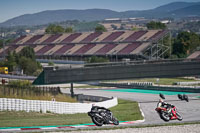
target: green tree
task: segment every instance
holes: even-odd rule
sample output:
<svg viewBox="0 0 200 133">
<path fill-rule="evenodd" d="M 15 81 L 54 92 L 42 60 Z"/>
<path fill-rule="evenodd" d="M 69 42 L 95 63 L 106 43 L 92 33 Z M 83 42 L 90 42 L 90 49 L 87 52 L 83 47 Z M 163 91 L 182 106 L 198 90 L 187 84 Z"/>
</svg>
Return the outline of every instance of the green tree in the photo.
<svg viewBox="0 0 200 133">
<path fill-rule="evenodd" d="M 105 27 L 102 25 L 98 25 L 97 27 L 96 25 L 95 32 L 106 32 L 107 31 Z"/>
<path fill-rule="evenodd" d="M 72 27 L 67 27 L 65 30 L 66 33 L 73 33 L 74 32 Z"/>
<path fill-rule="evenodd" d="M 64 33 L 65 31 L 65 29 L 61 26 L 53 24 L 51 24 L 46 28 L 45 33 L 52 34 Z"/>
<path fill-rule="evenodd" d="M 182 32 L 178 34 L 177 38 L 175 38 L 173 46 L 173 52 L 172 52 L 173 54 L 179 56 L 177 57 L 181 58 L 185 57 L 190 54 L 199 46 L 200 46 L 200 39 L 199 35 L 196 35 L 198 34 L 191 32 L 193 33 L 187 32 Z"/>
<path fill-rule="evenodd" d="M 7 54 L 6 60 L 4 64 L 4 65 L 8 67 L 9 71 L 13 71 L 16 66 L 17 66 L 16 59 L 16 58 L 12 52 L 8 51 L 8 56 Z"/>
<path fill-rule="evenodd" d="M 0 48 L 4 47 L 3 46 L 3 40 L 0 40 Z"/>
<path fill-rule="evenodd" d="M 50 61 L 48 62 L 48 66 L 54 66 L 54 62 Z"/>
<path fill-rule="evenodd" d="M 88 59 L 88 63 L 96 63 L 109 62 L 109 59 L 101 57 L 93 56 L 92 57 Z"/>
<path fill-rule="evenodd" d="M 32 60 L 29 58 L 24 57 L 22 56 L 19 60 L 19 65 L 22 70 L 23 68 L 24 73 L 28 75 L 33 75 L 33 73 L 37 71 L 38 67 L 38 63 L 37 62 Z"/>
<path fill-rule="evenodd" d="M 167 28 L 166 25 L 160 22 L 150 21 L 152 22 L 147 23 L 147 25 L 146 25 L 148 29 L 166 29 Z"/>
<path fill-rule="evenodd" d="M 20 52 L 19 55 L 20 57 L 25 56 L 23 57 L 29 58 L 33 60 L 35 60 L 35 53 L 33 48 L 29 46 L 24 47 Z"/>
</svg>

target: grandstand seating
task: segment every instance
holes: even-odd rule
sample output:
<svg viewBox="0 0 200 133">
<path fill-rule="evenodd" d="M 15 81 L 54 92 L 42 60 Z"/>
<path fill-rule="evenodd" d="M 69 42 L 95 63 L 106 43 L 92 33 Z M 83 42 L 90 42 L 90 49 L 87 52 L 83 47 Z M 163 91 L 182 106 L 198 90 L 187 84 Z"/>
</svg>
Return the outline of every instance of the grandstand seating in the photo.
<svg viewBox="0 0 200 133">
<path fill-rule="evenodd" d="M 51 43 L 52 42 L 61 36 L 63 35 L 61 34 L 55 34 L 57 35 L 52 35 L 48 38 L 42 42 L 40 43 Z"/>
<path fill-rule="evenodd" d="M 22 36 L 18 38 L 12 42 L 12 44 L 16 44 L 26 37 L 27 36 Z"/>
<path fill-rule="evenodd" d="M 124 48 L 127 47 L 128 44 L 127 43 L 125 44 L 121 43 L 123 44 L 119 44 L 108 52 L 109 53 L 106 53 L 111 55 L 112 54 L 116 54 L 117 53 Z"/>
<path fill-rule="evenodd" d="M 161 30 L 159 31 L 152 36 L 149 40 L 149 41 L 152 40 L 156 40 L 160 38 L 162 37 L 160 36 L 162 36 L 167 32 L 165 30 Z"/>
<path fill-rule="evenodd" d="M 88 51 L 83 54 L 87 55 L 92 55 L 98 51 L 100 49 L 106 45 L 104 44 L 98 44 L 96 45 L 92 48 L 88 50 Z"/>
<path fill-rule="evenodd" d="M 74 55 L 75 52 L 80 49 L 85 45 L 81 44 L 83 45 L 77 44 L 72 47 L 72 48 L 65 52 L 65 54 L 70 55 Z"/>
<path fill-rule="evenodd" d="M 96 52 L 95 55 L 104 55 L 112 49 L 118 45 L 114 44 L 106 44 L 106 45 Z"/>
<path fill-rule="evenodd" d="M 81 41 L 82 43 L 86 42 L 90 42 L 94 40 L 96 38 L 102 34 L 101 32 L 96 32 L 92 33 L 86 37 L 86 38 Z"/>
<path fill-rule="evenodd" d="M 103 38 L 102 42 L 110 42 L 114 40 L 123 34 L 125 32 L 121 31 L 123 32 L 114 32 L 104 39 Z"/>
<path fill-rule="evenodd" d="M 4 52 L 6 54 L 8 54 L 9 51 L 13 51 L 14 50 L 18 47 L 18 45 L 14 45 L 10 47 L 5 47 L 5 50 L 2 50 L 0 54 L 0 56 L 3 56 Z"/>
<path fill-rule="evenodd" d="M 20 46 L 15 49 L 16 54 L 17 53 L 22 50 L 25 46 L 23 45 L 24 46 Z"/>
<path fill-rule="evenodd" d="M 40 39 L 43 35 L 36 35 L 34 36 L 25 42 L 23 43 L 26 44 L 33 44 L 36 40 Z"/>
<path fill-rule="evenodd" d="M 135 50 L 130 53 L 131 54 L 138 54 L 144 51 L 151 43 L 147 42 L 148 43 L 144 43 L 138 46 Z"/>
<path fill-rule="evenodd" d="M 45 46 L 36 52 L 36 55 L 43 55 L 48 51 L 56 45 L 47 45 Z"/>
<path fill-rule="evenodd" d="M 53 55 L 53 53 L 54 53 L 59 49 L 64 46 L 62 45 L 55 45 L 54 47 L 44 54 L 47 55 Z"/>
<path fill-rule="evenodd" d="M 24 42 L 25 42 L 31 38 L 33 37 L 30 35 L 27 36 L 18 42 L 16 43 L 19 44 L 24 44 Z"/>
<path fill-rule="evenodd" d="M 124 48 L 120 51 L 116 54 L 128 54 L 135 50 L 138 46 L 140 46 L 141 43 L 137 42 L 130 44 L 128 44 L 128 46 Z"/>
<path fill-rule="evenodd" d="M 85 45 L 79 49 L 75 52 L 74 51 L 74 55 L 81 55 L 87 52 L 87 51 L 95 46 L 95 44 L 87 44 Z"/>
<path fill-rule="evenodd" d="M 59 49 L 52 54 L 56 55 L 64 55 L 65 52 L 70 49 L 75 45 L 73 44 L 67 44 L 69 45 L 64 45 Z"/>
<path fill-rule="evenodd" d="M 189 56 L 186 58 L 191 59 L 200 58 L 200 51 L 196 51 Z"/>
<path fill-rule="evenodd" d="M 145 31 L 123 31 L 109 32 L 79 33 L 70 33 L 58 34 L 50 35 L 52 34 L 38 35 L 34 35 L 23 36 L 18 38 L 12 43 L 9 46 L 5 47 L 5 54 L 10 50 L 16 50 L 16 52 L 20 52 L 22 48 L 28 45 L 34 48 L 34 50 L 37 56 L 47 55 L 70 56 L 79 56 L 86 55 L 90 56 L 95 55 L 111 55 L 115 54 L 124 56 L 125 55 L 129 55 L 138 54 L 145 51 L 151 44 L 152 42 L 156 41 L 164 36 L 168 31 L 162 30 L 149 30 Z M 3 53 L 3 49 L 0 49 L 0 57 Z"/>
<path fill-rule="evenodd" d="M 146 33 L 148 32 L 146 31 L 139 31 L 135 32 L 127 38 L 123 41 L 136 41 L 138 39 Z"/>
<path fill-rule="evenodd" d="M 73 40 L 71 43 L 79 43 L 80 42 L 90 34 L 92 33 L 85 33 L 83 34 L 82 34 Z"/>
<path fill-rule="evenodd" d="M 70 43 L 76 38 L 82 34 L 80 33 L 76 33 L 72 34 L 63 40 L 61 43 Z"/>
</svg>

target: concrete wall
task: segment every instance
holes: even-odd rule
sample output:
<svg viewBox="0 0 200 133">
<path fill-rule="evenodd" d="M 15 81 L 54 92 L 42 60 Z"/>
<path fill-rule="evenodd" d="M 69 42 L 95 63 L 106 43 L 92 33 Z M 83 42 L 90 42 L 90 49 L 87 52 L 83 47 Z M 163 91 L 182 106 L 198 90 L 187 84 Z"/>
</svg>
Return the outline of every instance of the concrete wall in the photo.
<svg viewBox="0 0 200 133">
<path fill-rule="evenodd" d="M 49 101 L 31 100 L 16 99 L 6 98 L 0 98 L 0 111 L 24 111 L 28 112 L 32 111 L 37 112 L 42 112 L 46 113 L 48 111 L 53 112 L 51 113 L 66 114 L 85 113 L 89 112 L 92 106 L 92 104 L 95 104 L 97 106 L 101 106 L 107 108 L 109 108 L 117 105 L 118 103 L 117 98 L 115 98 L 105 101 L 101 102 L 83 103 L 71 103 L 63 102 Z"/>
<path fill-rule="evenodd" d="M 44 70 L 44 84 L 63 83 L 77 82 L 84 81 L 106 80 L 123 79 L 144 78 L 149 78 L 176 77 L 187 76 L 200 75 L 200 61 L 179 61 L 177 62 L 161 62 L 138 64 L 123 64 L 111 66 L 106 66 L 79 68 L 72 69 L 54 70 L 52 69 Z"/>
</svg>

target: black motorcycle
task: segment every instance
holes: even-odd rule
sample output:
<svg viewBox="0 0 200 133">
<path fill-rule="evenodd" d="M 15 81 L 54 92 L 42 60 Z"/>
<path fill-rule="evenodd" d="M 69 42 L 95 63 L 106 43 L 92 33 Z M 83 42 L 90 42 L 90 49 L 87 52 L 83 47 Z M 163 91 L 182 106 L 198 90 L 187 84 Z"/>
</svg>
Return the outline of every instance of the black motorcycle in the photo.
<svg viewBox="0 0 200 133">
<path fill-rule="evenodd" d="M 93 106 L 95 107 L 92 107 L 90 112 L 88 112 L 88 114 L 91 118 L 94 124 L 98 126 L 102 126 L 104 124 L 110 124 L 119 125 L 119 121 L 115 118 L 114 117 L 111 111 L 110 110 L 103 107 Z"/>
</svg>

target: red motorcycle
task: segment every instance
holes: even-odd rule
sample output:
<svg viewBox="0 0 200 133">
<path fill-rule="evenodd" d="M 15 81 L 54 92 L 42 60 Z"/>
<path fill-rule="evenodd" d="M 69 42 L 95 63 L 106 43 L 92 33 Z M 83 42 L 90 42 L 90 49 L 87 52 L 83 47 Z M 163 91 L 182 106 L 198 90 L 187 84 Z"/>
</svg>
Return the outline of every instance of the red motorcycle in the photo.
<svg viewBox="0 0 200 133">
<path fill-rule="evenodd" d="M 165 106 L 161 108 L 162 107 L 159 107 L 155 109 L 159 114 L 161 118 L 162 119 L 167 122 L 167 121 L 172 120 L 176 120 L 176 119 L 180 121 L 183 119 L 181 115 L 179 115 L 181 114 L 177 112 L 177 108 L 173 105 L 169 104 L 166 104 Z"/>
</svg>

